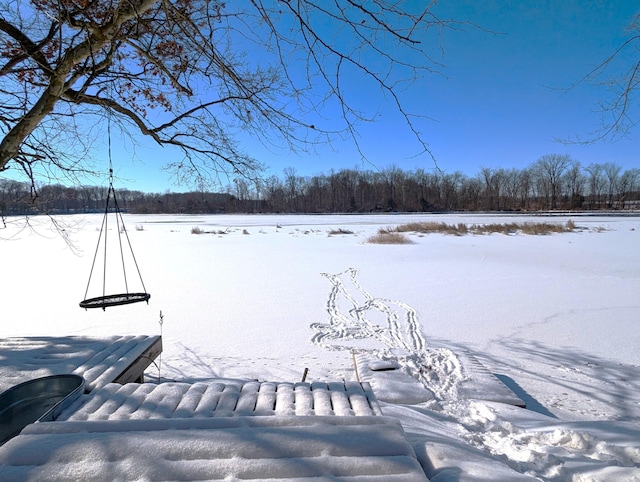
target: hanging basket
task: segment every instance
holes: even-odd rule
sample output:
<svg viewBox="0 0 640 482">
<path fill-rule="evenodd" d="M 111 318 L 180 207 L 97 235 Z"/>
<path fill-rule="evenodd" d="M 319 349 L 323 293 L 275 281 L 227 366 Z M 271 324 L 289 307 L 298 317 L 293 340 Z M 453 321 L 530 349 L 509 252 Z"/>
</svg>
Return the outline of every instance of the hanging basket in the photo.
<svg viewBox="0 0 640 482">
<path fill-rule="evenodd" d="M 103 310 L 108 307 L 137 303 L 138 302 L 148 302 L 151 296 L 149 293 L 125 293 L 119 294 L 109 295 L 86 299 L 80 302 L 79 306 L 86 309 L 93 308 L 102 308 Z"/>
</svg>

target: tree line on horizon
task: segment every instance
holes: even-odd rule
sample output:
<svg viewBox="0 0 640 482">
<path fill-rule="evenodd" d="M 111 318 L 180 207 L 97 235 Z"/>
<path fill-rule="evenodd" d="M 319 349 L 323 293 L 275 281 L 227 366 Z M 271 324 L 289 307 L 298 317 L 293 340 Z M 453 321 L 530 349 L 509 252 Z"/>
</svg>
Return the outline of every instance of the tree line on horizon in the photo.
<svg viewBox="0 0 640 482">
<path fill-rule="evenodd" d="M 379 170 L 344 169 L 311 176 L 298 176 L 294 167 L 285 169 L 282 176 L 273 175 L 261 180 L 236 179 L 219 192 L 152 193 L 123 189 L 116 191 L 120 210 L 133 213 L 203 214 L 208 213 L 357 213 L 380 212 L 509 211 L 586 210 L 619 210 L 640 208 L 640 168 L 624 169 L 616 162 L 596 163 L 584 166 L 567 155 L 550 154 L 542 157 L 525 169 L 481 168 L 475 176 L 468 176 L 460 172 L 448 173 L 436 170 L 418 169 L 407 171 L 394 166 Z M 58 214 L 102 211 L 105 207 L 107 187 L 91 186 L 66 187 L 59 184 L 42 185 L 35 195 L 29 183 L 0 179 L 0 216 L 46 213 Z"/>
</svg>

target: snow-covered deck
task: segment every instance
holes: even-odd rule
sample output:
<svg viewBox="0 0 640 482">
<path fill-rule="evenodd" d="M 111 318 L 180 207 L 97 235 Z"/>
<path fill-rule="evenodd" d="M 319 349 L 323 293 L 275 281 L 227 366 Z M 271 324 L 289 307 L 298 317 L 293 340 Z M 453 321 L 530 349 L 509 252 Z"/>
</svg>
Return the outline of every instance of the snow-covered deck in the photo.
<svg viewBox="0 0 640 482">
<path fill-rule="evenodd" d="M 144 371 L 162 351 L 162 340 L 160 336 L 114 336 L 102 338 L 94 338 L 69 336 L 65 337 L 20 337 L 0 339 L 0 392 L 20 383 L 39 377 L 64 374 L 76 374 L 85 377 L 85 390 L 90 391 L 112 382 L 121 383 L 140 381 Z"/>
<path fill-rule="evenodd" d="M 284 416 L 280 417 L 226 417 L 208 418 L 62 422 L 30 424 L 20 435 L 6 443 L 0 451 L 0 479 L 4 481 L 45 480 L 85 480 L 100 481 L 125 480 L 353 480 L 414 482 L 427 480 L 398 420 L 387 417 Z"/>
<path fill-rule="evenodd" d="M 215 379 L 201 382 L 189 383 L 167 382 L 158 384 L 150 383 L 109 384 L 82 397 L 60 415 L 59 420 L 108 420 L 166 418 L 204 418 L 213 417 L 289 415 L 308 416 L 373 416 L 382 414 L 378 403 L 369 385 L 355 382 L 317 382 L 307 383 L 265 382 Z"/>
<path fill-rule="evenodd" d="M 354 382 L 261 382 L 248 380 L 216 379 L 194 382 L 140 383 L 143 371 L 161 351 L 161 339 L 157 337 L 112 337 L 101 340 L 72 337 L 57 338 L 17 338 L 0 340 L 0 350 L 12 353 L 0 360 L 3 389 L 29 379 L 53 374 L 74 373 L 84 376 L 89 390 L 52 421 L 28 424 L 19 434 L 0 447 L 0 481 L 43 480 L 317 480 L 424 481 L 428 480 L 398 420 L 384 416 L 369 384 Z"/>
</svg>

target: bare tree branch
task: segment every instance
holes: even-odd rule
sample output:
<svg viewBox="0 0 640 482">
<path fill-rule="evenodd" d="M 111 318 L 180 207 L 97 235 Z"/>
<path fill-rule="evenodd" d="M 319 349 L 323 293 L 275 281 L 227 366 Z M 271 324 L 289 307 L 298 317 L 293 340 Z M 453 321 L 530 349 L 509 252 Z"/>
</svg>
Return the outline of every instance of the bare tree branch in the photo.
<svg viewBox="0 0 640 482">
<path fill-rule="evenodd" d="M 592 133 L 567 142 L 575 142 L 583 144 L 590 144 L 598 141 L 613 140 L 627 136 L 630 132 L 640 121 L 640 112 L 637 108 L 637 96 L 640 86 L 640 58 L 637 54 L 640 50 L 640 14 L 638 14 L 628 28 L 630 35 L 615 51 L 569 88 L 569 90 L 586 83 L 591 83 L 605 88 L 608 92 L 608 99 L 599 101 L 597 105 L 601 116 L 601 126 Z M 626 64 L 626 70 L 620 71 L 616 64 L 620 62 L 630 62 L 623 57 L 631 56 L 631 62 Z"/>
<path fill-rule="evenodd" d="M 45 140 L 54 128 L 87 135 L 106 117 L 115 114 L 123 129 L 152 138 L 157 144 L 179 147 L 184 157 L 169 164 L 180 172 L 177 177 L 187 180 L 190 172 L 198 182 L 212 174 L 226 173 L 254 176 L 262 164 L 242 152 L 233 136 L 241 130 L 269 145 L 283 145 L 292 150 L 307 150 L 336 136 L 350 137 L 363 158 L 367 156 L 358 136 L 359 123 L 375 121 L 378 105 L 358 105 L 351 90 L 354 74 L 379 87 L 382 102 L 389 98 L 424 152 L 431 153 L 416 120 L 425 114 L 407 110 L 401 90 L 423 76 L 438 73 L 443 66 L 429 54 L 430 37 L 457 22 L 439 19 L 433 12 L 435 3 L 341 0 L 251 0 L 242 7 L 217 0 L 114 0 L 110 2 L 81 2 L 41 0 L 21 1 L 19 9 L 15 0 L 0 0 L 0 172 L 15 164 L 31 179 L 42 169 L 81 172 L 88 156 L 86 151 L 73 161 L 63 146 Z M 341 118 L 324 119 L 323 111 L 331 112 L 338 105 Z"/>
</svg>

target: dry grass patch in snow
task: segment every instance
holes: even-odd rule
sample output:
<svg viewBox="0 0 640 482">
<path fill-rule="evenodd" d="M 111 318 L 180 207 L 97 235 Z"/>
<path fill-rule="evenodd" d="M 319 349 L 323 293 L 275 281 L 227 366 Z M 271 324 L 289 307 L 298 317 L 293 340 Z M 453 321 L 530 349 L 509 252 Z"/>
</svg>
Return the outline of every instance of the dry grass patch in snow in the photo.
<svg viewBox="0 0 640 482">
<path fill-rule="evenodd" d="M 224 230 L 220 229 L 213 231 L 207 231 L 197 226 L 191 228 L 191 234 L 213 234 L 222 235 L 229 234 L 231 231 L 230 227 Z M 244 234 L 248 234 L 248 231 L 247 233 Z"/>
<path fill-rule="evenodd" d="M 394 228 L 380 228 L 379 233 L 391 233 L 395 232 L 400 233 L 419 233 L 423 234 L 440 233 L 456 235 L 468 234 L 468 229 L 467 225 L 463 223 L 459 223 L 456 225 L 449 224 L 442 222 L 415 222 L 401 225 Z"/>
<path fill-rule="evenodd" d="M 353 231 L 341 228 L 337 229 L 333 229 L 328 232 L 328 236 L 339 235 L 349 235 L 354 234 Z"/>
<path fill-rule="evenodd" d="M 403 233 L 395 232 L 386 232 L 381 229 L 379 233 L 369 237 L 366 242 L 374 244 L 411 244 L 412 242 L 410 238 Z"/>
<path fill-rule="evenodd" d="M 524 222 L 526 223 L 484 224 L 478 224 L 468 225 L 464 223 L 452 224 L 432 222 L 419 222 L 403 224 L 393 228 L 383 228 L 379 230 L 379 234 L 405 233 L 429 234 L 436 233 L 449 234 L 459 236 L 467 234 L 491 234 L 496 233 L 509 235 L 510 234 L 518 234 L 545 235 L 553 233 L 571 232 L 575 230 L 576 226 L 574 222 L 570 220 L 564 224 L 544 222 L 538 223 Z"/>
</svg>

